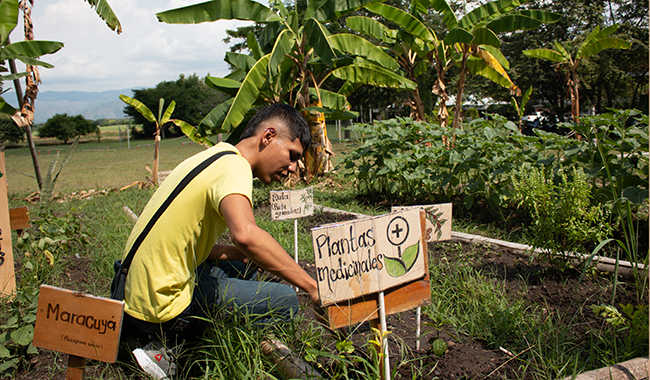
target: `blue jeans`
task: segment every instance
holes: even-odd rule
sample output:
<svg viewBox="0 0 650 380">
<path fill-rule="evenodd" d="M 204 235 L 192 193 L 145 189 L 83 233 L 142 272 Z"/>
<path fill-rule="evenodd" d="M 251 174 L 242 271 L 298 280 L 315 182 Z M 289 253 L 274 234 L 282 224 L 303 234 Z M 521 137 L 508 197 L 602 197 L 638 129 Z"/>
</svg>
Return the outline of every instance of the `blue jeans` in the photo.
<svg viewBox="0 0 650 380">
<path fill-rule="evenodd" d="M 210 263 L 203 263 L 197 269 L 197 282 L 191 303 L 181 314 L 169 321 L 160 324 L 143 321 L 125 314 L 127 320 L 143 333 L 150 335 L 165 335 L 168 340 L 182 339 L 197 335 L 202 328 L 201 317 L 208 317 L 215 306 L 223 307 L 227 310 L 243 313 L 250 316 L 259 317 L 258 323 L 271 323 L 279 320 L 287 321 L 297 313 L 299 306 L 297 296 L 293 288 L 284 284 L 269 282 L 254 281 L 258 272 L 239 261 L 220 261 L 217 266 Z"/>
</svg>

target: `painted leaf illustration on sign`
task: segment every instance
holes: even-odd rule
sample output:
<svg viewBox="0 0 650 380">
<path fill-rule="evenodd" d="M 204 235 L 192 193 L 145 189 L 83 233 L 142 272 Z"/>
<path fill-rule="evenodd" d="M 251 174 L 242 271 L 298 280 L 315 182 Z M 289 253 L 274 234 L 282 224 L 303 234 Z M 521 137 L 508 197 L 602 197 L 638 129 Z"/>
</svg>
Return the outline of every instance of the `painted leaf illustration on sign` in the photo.
<svg viewBox="0 0 650 380">
<path fill-rule="evenodd" d="M 413 245 L 406 248 L 402 256 L 402 260 L 406 269 L 406 272 L 410 271 L 417 259 L 419 254 L 419 242 L 417 242 L 417 243 Z"/>
<path fill-rule="evenodd" d="M 387 273 L 392 277 L 399 277 L 405 275 L 414 265 L 417 260 L 419 253 L 419 242 L 415 244 L 406 248 L 403 254 L 401 259 L 385 256 L 385 261 Z"/>
<path fill-rule="evenodd" d="M 403 276 L 406 272 L 406 268 L 402 260 L 398 258 L 393 258 L 385 256 L 387 273 L 392 277 L 398 277 Z"/>
<path fill-rule="evenodd" d="M 445 224 L 447 220 L 441 218 L 444 213 L 442 212 L 437 212 L 437 209 L 429 208 L 430 209 L 425 209 L 427 218 L 432 224 L 435 228 L 435 232 L 437 237 L 436 240 L 440 240 L 443 234 L 442 229 L 443 225 Z"/>
</svg>

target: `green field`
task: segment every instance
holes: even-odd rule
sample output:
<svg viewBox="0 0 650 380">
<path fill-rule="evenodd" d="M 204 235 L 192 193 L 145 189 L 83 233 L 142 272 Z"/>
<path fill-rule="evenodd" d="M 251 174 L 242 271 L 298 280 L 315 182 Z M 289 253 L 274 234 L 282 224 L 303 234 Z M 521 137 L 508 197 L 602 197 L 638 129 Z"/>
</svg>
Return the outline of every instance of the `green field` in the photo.
<svg viewBox="0 0 650 380">
<path fill-rule="evenodd" d="M 101 127 L 101 142 L 97 141 L 96 135 L 92 134 L 82 138 L 73 156 L 61 173 L 54 188 L 54 192 L 69 193 L 82 190 L 120 188 L 134 182 L 150 178 L 150 174 L 145 167 L 152 167 L 154 149 L 152 140 L 126 140 L 125 126 L 121 126 L 121 140 L 118 126 Z M 27 146 L 5 149 L 6 169 L 10 196 L 23 196 L 37 191 L 38 187 L 30 153 Z M 194 143 L 186 137 L 162 139 L 160 147 L 159 171 L 171 170 L 185 159 L 197 153 L 205 148 Z M 48 169 L 59 153 L 57 171 L 70 148 L 70 142 L 66 145 L 55 139 L 42 139 L 35 137 L 36 149 L 43 179 L 47 175 Z M 338 138 L 335 129 L 331 127 L 328 132 L 334 141 Z M 335 153 L 345 148 L 344 144 L 335 144 Z"/>
<path fill-rule="evenodd" d="M 55 187 L 54 191 L 68 193 L 81 190 L 113 188 L 119 188 L 150 176 L 145 167 L 153 165 L 153 140 L 133 140 L 129 149 L 125 140 L 120 148 L 120 141 L 100 142 L 84 142 L 79 144 L 73 156 L 61 173 Z M 10 194 L 26 194 L 39 190 L 34 175 L 34 168 L 28 148 L 5 150 L 7 178 Z M 204 149 L 186 138 L 165 140 L 161 141 L 159 171 L 171 170 L 183 160 Z M 39 163 L 43 177 L 45 177 L 51 164 L 56 158 L 59 151 L 58 168 L 71 146 L 53 145 L 51 146 L 37 146 Z"/>
</svg>

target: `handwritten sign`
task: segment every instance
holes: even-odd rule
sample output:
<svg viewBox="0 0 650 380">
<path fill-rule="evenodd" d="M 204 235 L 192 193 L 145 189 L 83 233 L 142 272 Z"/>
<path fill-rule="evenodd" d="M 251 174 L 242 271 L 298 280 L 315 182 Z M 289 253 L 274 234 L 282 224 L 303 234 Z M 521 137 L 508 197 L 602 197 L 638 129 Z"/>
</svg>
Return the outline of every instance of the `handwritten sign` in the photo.
<svg viewBox="0 0 650 380">
<path fill-rule="evenodd" d="M 443 204 L 424 205 L 412 206 L 394 206 L 391 208 L 391 212 L 401 211 L 414 208 L 426 210 L 426 242 L 442 241 L 451 239 L 452 223 L 452 203 L 445 203 Z"/>
<path fill-rule="evenodd" d="M 11 208 L 9 210 L 11 230 L 22 230 L 30 227 L 30 218 L 28 208 L 27 206 Z"/>
<path fill-rule="evenodd" d="M 93 359 L 111 363 L 116 362 L 119 345 L 124 306 L 124 302 L 90 295 L 45 285 L 41 285 L 40 290 L 33 342 L 35 346 L 85 358 Z"/>
<path fill-rule="evenodd" d="M 309 187 L 301 190 L 285 191 L 270 191 L 271 211 L 272 220 L 281 220 L 294 219 L 312 215 L 314 211 L 314 205 L 313 188 Z"/>
<path fill-rule="evenodd" d="M 0 152 L 0 172 L 2 175 L 0 178 L 0 294 L 7 295 L 12 295 L 16 288 L 13 255 L 12 251 L 11 224 L 9 215 L 8 198 L 8 187 L 5 166 L 5 156 L 4 152 Z"/>
<path fill-rule="evenodd" d="M 335 224 L 325 225 L 312 229 L 312 235 L 319 292 L 322 305 L 327 305 L 359 297 L 366 294 L 376 293 L 407 282 L 422 278 L 426 275 L 426 270 L 420 220 L 420 209 L 414 209 L 374 217 Z"/>
</svg>

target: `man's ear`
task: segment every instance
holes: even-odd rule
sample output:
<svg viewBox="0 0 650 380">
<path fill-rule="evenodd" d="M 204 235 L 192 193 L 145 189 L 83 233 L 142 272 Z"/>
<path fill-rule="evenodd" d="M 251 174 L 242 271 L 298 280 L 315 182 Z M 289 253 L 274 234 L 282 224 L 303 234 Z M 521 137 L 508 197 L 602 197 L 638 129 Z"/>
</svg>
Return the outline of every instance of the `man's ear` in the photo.
<svg viewBox="0 0 650 380">
<path fill-rule="evenodd" d="M 268 127 L 263 130 L 262 135 L 262 141 L 264 145 L 268 145 L 273 139 L 277 137 L 277 132 L 275 128 L 273 127 Z"/>
</svg>

